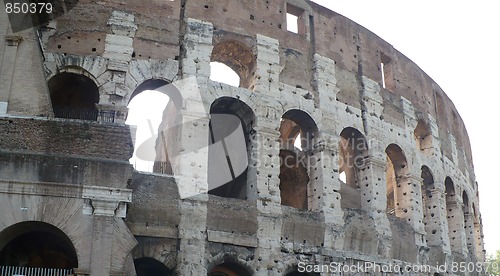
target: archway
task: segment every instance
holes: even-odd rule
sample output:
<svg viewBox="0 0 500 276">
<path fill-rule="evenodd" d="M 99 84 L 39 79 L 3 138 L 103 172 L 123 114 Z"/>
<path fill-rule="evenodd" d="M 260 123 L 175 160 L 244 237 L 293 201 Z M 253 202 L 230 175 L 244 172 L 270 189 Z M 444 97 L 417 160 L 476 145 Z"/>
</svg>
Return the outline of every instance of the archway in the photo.
<svg viewBox="0 0 500 276">
<path fill-rule="evenodd" d="M 462 241 L 461 234 L 464 228 L 463 221 L 463 217 L 462 210 L 459 205 L 457 201 L 454 183 L 450 177 L 446 177 L 445 182 L 446 203 L 447 213 L 448 233 L 450 241 L 451 250 L 454 252 L 460 252 L 463 246 Z"/>
<path fill-rule="evenodd" d="M 419 150 L 425 154 L 429 154 L 432 152 L 430 152 L 432 148 L 432 134 L 430 128 L 428 124 L 422 120 L 419 120 L 416 127 L 414 131 L 414 135 L 417 146 Z"/>
<path fill-rule="evenodd" d="M 437 229 L 439 224 L 437 220 L 440 217 L 436 214 L 437 210 L 433 210 L 433 206 L 437 206 L 438 204 L 439 198 L 433 198 L 434 184 L 434 178 L 431 170 L 425 165 L 421 167 L 421 174 L 422 182 L 421 189 L 422 201 L 423 219 L 424 227 L 426 231 L 426 237 L 428 245 L 436 245 L 440 243 L 440 240 L 436 237 Z"/>
<path fill-rule="evenodd" d="M 139 171 L 164 173 L 165 174 L 171 174 L 172 172 L 170 163 L 168 162 L 167 155 L 163 153 L 165 147 L 161 144 L 157 144 L 159 140 L 163 143 L 164 139 L 157 139 L 159 135 L 166 134 L 158 131 L 165 115 L 168 106 L 175 110 L 171 116 L 175 116 L 176 111 L 170 100 L 170 96 L 177 97 L 173 86 L 170 88 L 167 81 L 155 79 L 145 81 L 138 86 L 131 95 L 127 106 L 129 110 L 126 123 L 135 126 L 134 149 L 134 154 L 130 161 L 134 168 Z"/>
<path fill-rule="evenodd" d="M 250 155 L 250 136 L 255 118 L 253 111 L 250 107 L 243 102 L 237 99 L 229 97 L 222 97 L 213 102 L 210 109 L 209 135 L 208 166 L 208 178 L 209 194 L 225 197 L 243 199 L 247 199 L 247 191 L 248 167 Z"/>
<path fill-rule="evenodd" d="M 210 65 L 211 69 L 211 73 L 210 78 L 211 80 L 237 87 L 238 87 L 241 81 L 239 75 L 231 68 L 225 64 L 218 62 L 211 62 Z"/>
<path fill-rule="evenodd" d="M 255 77 L 256 61 L 256 57 L 249 47 L 238 41 L 234 40 L 225 40 L 215 45 L 212 51 L 211 57 L 211 61 L 221 63 L 232 69 L 240 77 L 239 87 L 251 88 Z"/>
<path fill-rule="evenodd" d="M 408 185 L 408 181 L 409 170 L 406 157 L 402 149 L 397 144 L 392 144 L 387 147 L 385 151 L 387 155 L 387 168 L 386 172 L 387 192 L 387 212 L 390 214 L 394 214 L 400 218 L 404 218 L 409 211 L 409 203 L 407 199 L 407 194 L 410 194 L 411 185 Z"/>
<path fill-rule="evenodd" d="M 469 253 L 470 256 L 474 259 L 476 258 L 475 239 L 474 231 L 475 233 L 474 224 L 474 211 L 471 206 L 469 201 L 469 197 L 465 191 L 463 191 L 462 196 L 463 206 L 464 228 L 466 240 L 467 249 Z"/>
<path fill-rule="evenodd" d="M 66 269 L 78 267 L 78 260 L 76 251 L 71 241 L 64 232 L 52 225 L 42 222 L 31 221 L 29 222 L 22 222 L 11 226 L 7 228 L 0 233 L 0 266 L 6 266 L 29 267 L 40 268 L 53 268 Z"/>
<path fill-rule="evenodd" d="M 295 109 L 286 112 L 282 117 L 280 128 L 280 177 L 280 182 L 281 204 L 284 205 L 307 210 L 309 205 L 309 198 L 312 193 L 311 190 L 309 163 L 309 152 L 313 147 L 318 131 L 317 125 L 307 112 Z"/>
<path fill-rule="evenodd" d="M 48 86 L 55 118 L 79 119 L 97 121 L 99 112 L 98 111 L 96 105 L 99 101 L 99 90 L 96 84 L 88 77 L 84 75 L 74 73 L 64 72 L 53 76 L 48 82 Z"/>
<path fill-rule="evenodd" d="M 368 148 L 365 137 L 356 129 L 349 127 L 343 130 L 340 135 L 339 148 L 339 172 L 341 183 L 341 205 L 342 209 L 350 208 L 353 209 L 361 209 L 361 193 L 360 182 L 358 178 L 358 171 L 364 166 L 364 161 L 368 154 Z"/>
<path fill-rule="evenodd" d="M 166 276 L 173 275 L 173 274 L 164 264 L 157 260 L 153 258 L 143 257 L 144 258 L 139 258 L 134 260 L 134 264 L 137 276 L 148 276 L 157 275 Z"/>
</svg>

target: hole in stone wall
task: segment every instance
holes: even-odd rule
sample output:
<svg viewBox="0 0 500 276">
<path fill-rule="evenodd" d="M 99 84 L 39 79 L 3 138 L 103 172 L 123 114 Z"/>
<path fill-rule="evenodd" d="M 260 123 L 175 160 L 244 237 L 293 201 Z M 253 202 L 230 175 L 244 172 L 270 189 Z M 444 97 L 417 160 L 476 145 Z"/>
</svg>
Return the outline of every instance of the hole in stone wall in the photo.
<svg viewBox="0 0 500 276">
<path fill-rule="evenodd" d="M 99 91 L 97 85 L 88 77 L 82 74 L 63 72 L 53 77 L 48 81 L 48 85 L 53 109 L 55 117 L 59 118 L 78 119 L 97 121 L 98 116 L 98 111 L 96 105 L 99 101 Z"/>
<path fill-rule="evenodd" d="M 218 98 L 211 106 L 210 111 L 209 134 L 208 165 L 208 178 L 209 194 L 230 198 L 247 199 L 247 191 L 248 167 L 250 155 L 250 135 L 253 131 L 252 126 L 255 118 L 252 109 L 247 105 L 238 99 L 227 97 Z"/>
<path fill-rule="evenodd" d="M 432 229 L 432 225 L 433 219 L 435 215 L 431 210 L 431 206 L 434 199 L 432 199 L 432 191 L 434 187 L 434 180 L 431 170 L 426 166 L 421 166 L 421 176 L 422 180 L 421 191 L 423 207 L 423 219 L 425 230 L 428 235 L 431 231 L 433 234 L 437 231 L 434 229 Z M 428 242 L 430 241 L 434 244 L 434 240 L 428 237 Z M 435 241 L 438 242 L 440 241 Z"/>
<path fill-rule="evenodd" d="M 430 128 L 428 124 L 422 120 L 419 120 L 416 127 L 414 131 L 414 135 L 417 146 L 424 154 L 431 154 L 432 144 L 432 134 L 430 130 Z"/>
<path fill-rule="evenodd" d="M 404 198 L 405 189 L 410 186 L 405 184 L 408 180 L 406 178 L 409 174 L 409 170 L 404 152 L 397 144 L 391 144 L 386 148 L 387 162 L 386 178 L 387 186 L 387 212 L 401 218 L 405 216 L 403 211 L 407 209 L 402 203 L 407 202 Z"/>
<path fill-rule="evenodd" d="M 210 65 L 211 69 L 211 73 L 210 78 L 211 80 L 227 84 L 233 86 L 238 87 L 240 84 L 240 78 L 238 74 L 232 69 L 228 66 L 222 63 L 218 62 L 211 62 Z"/>
<path fill-rule="evenodd" d="M 339 169 L 345 179 L 346 180 L 341 182 L 341 204 L 342 208 L 361 209 L 361 196 L 360 181 L 366 181 L 358 174 L 363 173 L 359 170 L 364 167 L 365 158 L 368 154 L 367 153 L 368 147 L 365 138 L 358 130 L 351 127 L 348 127 L 343 130 L 340 135 L 339 148 Z"/>
<path fill-rule="evenodd" d="M 159 129 L 165 114 L 166 108 L 169 103 L 169 97 L 162 93 L 154 90 L 169 83 L 162 80 L 147 80 L 136 88 L 132 95 L 128 105 L 129 110 L 126 123 L 135 127 L 135 131 L 134 152 L 133 156 L 129 161 L 137 171 L 150 172 L 155 172 L 168 174 L 172 174 L 171 166 L 166 151 L 166 147 L 163 143 L 164 139 L 157 139 L 159 134 Z"/>
<path fill-rule="evenodd" d="M 307 33 L 305 22 L 305 14 L 304 9 L 298 7 L 287 3 L 286 10 L 287 8 L 286 15 L 286 20 L 287 30 L 294 33 L 298 34 L 303 35 Z"/>
<path fill-rule="evenodd" d="M 447 215 L 450 243 L 452 251 L 456 251 L 461 248 L 461 244 L 460 233 L 457 228 L 460 222 L 456 221 L 455 215 L 462 211 L 458 204 L 456 197 L 456 193 L 453 181 L 450 177 L 446 177 L 445 182 L 445 194 L 447 211 Z"/>
<path fill-rule="evenodd" d="M 234 82 L 230 85 L 247 88 L 251 87 L 254 81 L 255 76 L 254 75 L 256 67 L 256 58 L 251 49 L 241 42 L 234 40 L 224 40 L 224 41 L 217 43 L 212 50 L 211 61 L 223 64 L 231 69 L 239 76 L 239 83 Z M 222 76 L 219 80 L 226 81 L 228 77 L 221 74 Z M 210 65 L 215 66 L 221 67 L 218 65 Z"/>
<path fill-rule="evenodd" d="M 287 26 L 287 30 L 291 32 L 299 34 L 298 33 L 298 16 L 288 13 L 286 14 Z"/>
<path fill-rule="evenodd" d="M 71 241 L 64 232 L 49 224 L 41 222 L 21 222 L 7 228 L 0 233 L 0 265 L 5 266 L 17 266 L 47 268 L 78 268 L 78 261 L 76 251 Z"/>
<path fill-rule="evenodd" d="M 347 180 L 346 174 L 343 170 L 339 175 L 339 180 L 344 184 L 346 184 Z"/>
<path fill-rule="evenodd" d="M 152 258 L 144 257 L 143 258 L 139 258 L 134 260 L 134 264 L 137 276 L 163 275 L 166 276 L 174 275 L 164 264 L 157 260 Z"/>
<path fill-rule="evenodd" d="M 381 60 L 380 65 L 381 79 L 381 83 L 382 87 L 391 90 L 395 89 L 395 82 L 393 72 L 393 65 L 389 56 L 381 52 L 380 51 Z"/>
<path fill-rule="evenodd" d="M 318 169 L 306 166 L 310 166 L 308 150 L 312 148 L 315 136 L 318 130 L 314 120 L 306 113 L 300 110 L 289 110 L 282 116 L 280 128 L 280 180 L 281 204 L 301 209 L 308 210 L 308 197 L 311 173 Z"/>
</svg>

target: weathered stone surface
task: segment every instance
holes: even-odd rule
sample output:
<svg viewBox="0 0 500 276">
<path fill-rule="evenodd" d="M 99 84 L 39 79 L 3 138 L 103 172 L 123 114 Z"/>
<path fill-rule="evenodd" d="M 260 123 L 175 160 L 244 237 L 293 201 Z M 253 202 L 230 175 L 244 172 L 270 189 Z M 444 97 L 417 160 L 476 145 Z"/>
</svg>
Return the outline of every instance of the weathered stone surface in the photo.
<svg viewBox="0 0 500 276">
<path fill-rule="evenodd" d="M 159 265 L 182 276 L 231 271 L 235 275 L 284 275 L 296 271 L 300 261 L 316 264 L 342 263 L 411 264 L 448 264 L 449 274 L 451 261 L 484 261 L 481 218 L 469 140 L 459 113 L 441 88 L 419 67 L 373 33 L 337 13 L 305 0 L 240 1 L 124 1 L 80 1 L 76 8 L 37 31 L 27 30 L 13 35 L 8 28 L 0 28 L 0 220 L 0 252 L 14 238 L 2 231 L 13 225 L 34 220 L 60 228 L 75 249 L 78 260 L 77 275 L 135 275 L 141 259 L 156 260 Z M 173 99 L 165 110 L 157 149 L 158 157 L 154 174 L 134 172 L 128 161 L 132 153 L 132 128 L 124 124 L 130 99 L 148 88 L 158 88 Z M 96 84 L 95 121 L 59 118 L 46 83 L 61 72 L 83 77 Z M 238 177 L 230 167 L 224 167 L 229 184 L 207 195 L 209 179 L 216 179 L 209 160 L 234 158 L 237 151 L 226 152 L 228 145 L 246 146 L 239 155 L 248 157 L 248 168 Z M 210 113 L 239 116 L 246 141 L 214 145 Z M 223 62 L 240 76 L 239 88 L 210 80 L 210 62 Z M 286 13 L 298 16 L 298 33 L 287 31 Z M 1 9 L 0 26 L 8 26 L 8 16 Z M 283 161 L 301 162 L 288 168 Z"/>
</svg>

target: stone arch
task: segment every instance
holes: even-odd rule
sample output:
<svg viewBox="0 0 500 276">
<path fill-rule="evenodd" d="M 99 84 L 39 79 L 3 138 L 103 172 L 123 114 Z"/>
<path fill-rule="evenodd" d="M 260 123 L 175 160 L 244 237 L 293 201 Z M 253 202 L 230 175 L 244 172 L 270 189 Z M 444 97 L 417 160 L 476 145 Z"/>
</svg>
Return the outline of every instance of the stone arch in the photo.
<svg viewBox="0 0 500 276">
<path fill-rule="evenodd" d="M 464 228 L 467 247 L 468 251 L 470 255 L 475 256 L 475 238 L 474 219 L 475 221 L 474 215 L 474 211 L 471 203 L 469 199 L 468 193 L 464 190 L 462 193 L 463 212 L 464 222 Z"/>
<path fill-rule="evenodd" d="M 97 106 L 100 100 L 99 89 L 95 81 L 88 72 L 80 68 L 71 67 L 67 67 L 66 70 L 55 75 L 48 80 L 48 85 L 50 97 L 54 114 L 58 118 L 79 119 L 97 121 L 99 113 Z"/>
<path fill-rule="evenodd" d="M 432 149 L 432 133 L 430 127 L 427 122 L 423 121 L 425 120 L 419 119 L 416 127 L 414 131 L 414 136 L 417 146 L 418 149 L 425 154 L 429 154 L 431 149 Z"/>
<path fill-rule="evenodd" d="M 251 136 L 254 131 L 253 127 L 255 119 L 255 115 L 252 109 L 246 104 L 238 99 L 230 97 L 220 97 L 212 103 L 210 108 L 209 137 L 208 136 L 210 146 L 208 153 L 209 157 L 208 168 L 208 174 L 209 194 L 233 198 L 246 199 L 249 188 L 247 184 L 249 170 L 248 166 L 251 155 Z"/>
<path fill-rule="evenodd" d="M 166 266 L 161 262 L 153 258 L 147 257 L 142 257 L 140 258 L 134 259 L 134 263 L 136 274 L 138 276 L 160 275 L 165 276 L 174 275 L 172 271 Z"/>
<path fill-rule="evenodd" d="M 463 214 L 462 209 L 459 202 L 457 198 L 455 185 L 451 177 L 445 177 L 445 195 L 447 212 L 448 234 L 450 241 L 451 250 L 455 252 L 461 252 L 463 244 L 462 243 L 463 219 Z"/>
<path fill-rule="evenodd" d="M 433 206 L 438 206 L 438 196 L 434 197 L 435 183 L 433 174 L 431 170 L 428 166 L 424 165 L 421 168 L 421 176 L 422 180 L 421 189 L 422 200 L 423 220 L 424 226 L 426 233 L 427 244 L 432 245 L 436 245 L 434 244 L 440 241 L 433 239 L 434 235 L 437 233 L 439 224 L 439 216 L 436 215 L 437 210 L 434 210 Z"/>
<path fill-rule="evenodd" d="M 51 61 L 45 61 L 45 69 L 46 77 L 47 81 L 56 75 L 65 72 L 70 73 L 81 74 L 86 76 L 93 80 L 97 84 L 98 88 L 104 84 L 99 81 L 99 77 L 106 71 L 107 67 L 107 63 L 102 57 L 98 56 L 94 56 L 90 59 L 86 56 L 78 56 L 68 55 L 60 53 L 45 53 L 49 56 L 47 60 L 53 60 Z"/>
<path fill-rule="evenodd" d="M 133 98 L 143 92 L 147 90 L 152 90 L 157 91 L 169 97 L 170 101 L 172 101 L 177 109 L 181 109 L 183 102 L 181 93 L 179 90 L 180 88 L 173 84 L 168 80 L 162 79 L 145 79 L 136 87 L 127 99 L 127 103 L 130 103 Z"/>
<path fill-rule="evenodd" d="M 280 130 L 280 177 L 281 204 L 301 209 L 308 209 L 312 195 L 312 186 L 310 174 L 310 163 L 308 159 L 312 156 L 309 154 L 312 149 L 318 134 L 318 128 L 316 123 L 309 114 L 304 111 L 297 109 L 291 109 L 284 113 L 281 120 Z M 296 143 L 300 148 L 295 147 Z"/>
<path fill-rule="evenodd" d="M 343 129 L 340 134 L 339 149 L 339 175 L 345 174 L 345 182 L 341 179 L 341 205 L 343 209 L 348 208 L 357 209 L 361 209 L 361 191 L 359 175 L 359 171 L 364 165 L 365 158 L 368 156 L 368 144 L 363 134 L 358 130 L 352 127 L 348 127 Z"/>
<path fill-rule="evenodd" d="M 78 268 L 78 258 L 76 249 L 73 242 L 70 239 L 62 230 L 50 224 L 39 221 L 25 221 L 9 226 L 0 233 L 0 265 L 52 268 Z"/>
<path fill-rule="evenodd" d="M 473 204 L 472 202 L 472 207 L 474 223 L 474 233 L 475 253 L 478 259 L 478 261 L 484 261 L 483 250 L 482 225 L 481 220 L 479 215 L 479 211 L 476 207 L 475 201 Z"/>
<path fill-rule="evenodd" d="M 226 65 L 238 74 L 240 78 L 240 87 L 249 88 L 253 85 L 256 67 L 256 57 L 250 48 L 241 42 L 239 41 L 230 39 L 221 41 L 214 46 L 212 51 L 211 58 L 211 62 L 219 62 Z"/>
<path fill-rule="evenodd" d="M 237 256 L 230 254 L 221 254 L 223 255 L 218 255 L 216 259 L 209 265 L 208 270 L 208 276 L 249 276 L 253 274 L 252 269 L 244 261 L 240 260 Z"/>
<path fill-rule="evenodd" d="M 408 190 L 411 186 L 408 179 L 409 173 L 409 168 L 406 157 L 402 149 L 397 144 L 390 144 L 385 150 L 387 157 L 386 182 L 387 184 L 387 210 L 389 214 L 395 214 L 397 217 L 404 218 L 409 211 L 406 198 L 407 196 Z"/>
</svg>

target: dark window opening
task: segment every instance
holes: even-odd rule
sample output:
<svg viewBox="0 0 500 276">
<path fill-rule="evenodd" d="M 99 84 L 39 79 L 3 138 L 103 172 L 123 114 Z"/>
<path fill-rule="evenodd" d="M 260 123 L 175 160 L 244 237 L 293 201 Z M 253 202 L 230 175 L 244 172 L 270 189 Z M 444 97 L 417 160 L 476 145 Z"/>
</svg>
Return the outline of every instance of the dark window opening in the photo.
<svg viewBox="0 0 500 276">
<path fill-rule="evenodd" d="M 254 120 L 254 114 L 251 108 L 241 101 L 233 98 L 224 97 L 215 101 L 212 105 L 210 111 L 209 134 L 208 138 L 210 143 L 208 154 L 209 158 L 208 163 L 208 178 L 209 194 L 230 198 L 247 199 L 247 181 L 248 167 L 250 155 L 249 151 L 250 139 L 250 134 L 253 132 L 252 127 Z"/>
<path fill-rule="evenodd" d="M 99 113 L 96 106 L 99 101 L 99 91 L 97 85 L 89 78 L 81 74 L 63 72 L 51 78 L 48 83 L 52 105 L 55 117 L 60 118 L 77 119 L 97 121 Z"/>
<path fill-rule="evenodd" d="M 0 233 L 0 266 L 30 267 L 37 268 L 46 268 L 69 269 L 78 267 L 78 261 L 76 251 L 71 241 L 62 231 L 51 225 L 40 222 L 22 222 L 9 227 Z"/>
<path fill-rule="evenodd" d="M 461 226 L 462 223 L 457 219 L 459 214 L 462 210 L 459 206 L 457 201 L 455 188 L 452 180 L 450 177 L 446 177 L 445 182 L 445 192 L 447 215 L 447 219 L 450 243 L 451 248 L 453 252 L 459 251 L 462 246 L 461 241 L 461 234 L 463 230 Z"/>
<path fill-rule="evenodd" d="M 137 276 L 151 276 L 155 275 L 168 276 L 173 275 L 173 274 L 164 264 L 157 260 L 156 259 L 144 257 L 144 258 L 135 259 L 134 262 L 136 273 Z"/>
<path fill-rule="evenodd" d="M 431 207 L 438 202 L 439 198 L 433 198 L 434 183 L 434 179 L 431 170 L 426 166 L 421 166 L 421 174 L 422 182 L 421 189 L 423 217 L 424 226 L 426 231 L 427 237 L 427 243 L 433 245 L 434 241 L 439 242 L 437 239 L 433 239 L 432 233 L 435 233 L 437 230 L 432 222 L 433 222 L 435 214 Z"/>
</svg>

